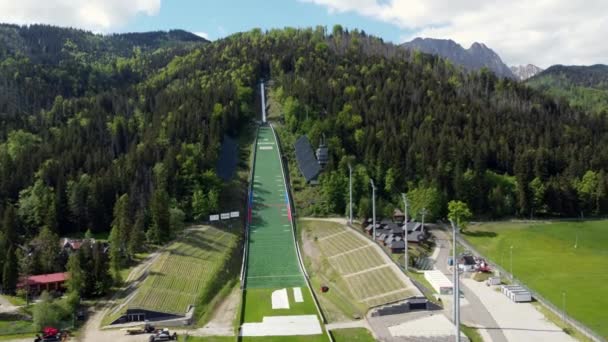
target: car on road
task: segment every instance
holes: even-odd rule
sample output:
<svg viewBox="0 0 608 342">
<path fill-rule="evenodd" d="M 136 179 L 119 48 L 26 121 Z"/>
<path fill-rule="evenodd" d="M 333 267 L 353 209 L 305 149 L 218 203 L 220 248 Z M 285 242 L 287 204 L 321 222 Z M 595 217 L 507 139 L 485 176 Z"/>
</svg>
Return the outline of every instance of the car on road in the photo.
<svg viewBox="0 0 608 342">
<path fill-rule="evenodd" d="M 172 335 L 169 330 L 170 329 L 164 329 L 162 330 L 157 332 L 149 337 L 149 342 L 168 341 L 175 340 L 175 342 L 178 338 L 177 332 L 176 334 L 175 331 Z"/>
</svg>

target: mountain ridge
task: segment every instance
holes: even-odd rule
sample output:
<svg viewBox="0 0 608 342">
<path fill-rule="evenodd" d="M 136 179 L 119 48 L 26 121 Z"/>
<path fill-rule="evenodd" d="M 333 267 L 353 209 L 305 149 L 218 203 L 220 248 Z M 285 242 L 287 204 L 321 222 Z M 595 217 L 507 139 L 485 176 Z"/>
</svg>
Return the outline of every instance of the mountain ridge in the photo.
<svg viewBox="0 0 608 342">
<path fill-rule="evenodd" d="M 403 48 L 415 50 L 443 57 L 458 65 L 462 66 L 468 70 L 477 70 L 486 67 L 495 73 L 498 77 L 505 77 L 515 79 L 516 77 L 511 70 L 502 60 L 498 54 L 483 43 L 475 42 L 467 49 L 463 48 L 460 44 L 450 39 L 443 39 L 425 38 L 417 37 L 411 41 L 401 44 Z"/>
<path fill-rule="evenodd" d="M 523 65 L 511 66 L 510 69 L 512 72 L 520 81 L 524 81 L 534 76 L 543 71 L 545 70 L 533 64 L 526 64 L 528 65 Z"/>
</svg>

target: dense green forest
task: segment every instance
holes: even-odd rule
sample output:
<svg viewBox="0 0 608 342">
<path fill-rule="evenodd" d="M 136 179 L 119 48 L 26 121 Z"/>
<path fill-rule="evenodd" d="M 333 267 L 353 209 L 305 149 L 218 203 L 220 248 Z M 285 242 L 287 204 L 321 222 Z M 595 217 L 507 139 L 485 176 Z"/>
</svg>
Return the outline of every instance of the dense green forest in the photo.
<svg viewBox="0 0 608 342">
<path fill-rule="evenodd" d="M 608 148 L 608 118 L 604 115 L 590 115 L 524 85 L 498 78 L 487 70 L 469 74 L 440 58 L 409 52 L 357 30 L 348 32 L 337 25 L 330 33 L 323 26 L 312 29 L 254 30 L 211 42 L 193 39 L 183 32 L 101 36 L 81 31 L 44 26 L 1 26 L 0 41 L 10 41 L 0 53 L 0 211 L 3 218 L 0 246 L 4 291 L 14 291 L 15 273 L 39 273 L 64 270 L 66 263 L 55 249 L 59 236 L 85 234 L 109 234 L 110 250 L 102 263 L 94 253 L 70 264 L 95 264 L 96 273 L 84 279 L 104 279 L 104 272 L 114 274 L 146 244 L 166 241 L 183 220 L 199 220 L 218 208 L 229 187 L 216 176 L 215 167 L 223 135 L 237 136 L 255 117 L 256 83 L 263 78 L 272 80 L 272 98 L 281 106 L 281 138 L 294 175 L 292 142 L 299 134 L 306 134 L 316 146 L 324 134 L 330 149 L 330 161 L 317 187 L 305 186 L 298 177 L 291 178 L 298 193 L 314 194 L 315 201 L 298 203 L 305 214 L 345 214 L 349 163 L 354 164 L 356 213 L 369 215 L 369 177 L 377 183 L 382 211 L 392 210 L 402 191 L 409 194 L 414 215 L 424 206 L 429 210 L 428 219 L 444 218 L 447 200 L 464 200 L 479 217 L 555 215 L 565 216 L 598 215 L 608 212 L 607 184 Z M 93 284 L 85 295 L 101 294 L 108 284 Z"/>
<path fill-rule="evenodd" d="M 60 252 L 59 236 L 109 236 L 110 248 L 108 254 L 84 257 L 81 263 L 95 260 L 97 267 L 84 269 L 99 271 L 88 278 L 101 280 L 88 292 L 102 294 L 110 285 L 102 281 L 109 265 L 114 276 L 118 278 L 118 270 L 148 243 L 162 243 L 175 234 L 175 227 L 185 220 L 199 219 L 219 209 L 224 185 L 216 175 L 215 165 L 222 138 L 226 134 L 235 136 L 252 117 L 253 87 L 260 77 L 259 63 L 235 60 L 231 55 L 188 33 L 181 31 L 101 36 L 81 31 L 44 26 L 17 27 L 2 25 L 1 39 L 13 41 L 2 53 L 0 69 L 0 216 L 4 217 L 0 239 L 0 267 L 7 276 L 3 278 L 4 292 L 15 292 L 16 272 L 34 274 L 65 270 L 67 257 Z M 93 246 L 82 253 L 100 252 L 101 246 Z"/>
<path fill-rule="evenodd" d="M 608 66 L 604 65 L 582 66 L 567 66 L 557 65 L 551 67 L 525 82 L 530 86 L 540 90 L 556 98 L 573 106 L 594 114 L 608 113 Z"/>
</svg>

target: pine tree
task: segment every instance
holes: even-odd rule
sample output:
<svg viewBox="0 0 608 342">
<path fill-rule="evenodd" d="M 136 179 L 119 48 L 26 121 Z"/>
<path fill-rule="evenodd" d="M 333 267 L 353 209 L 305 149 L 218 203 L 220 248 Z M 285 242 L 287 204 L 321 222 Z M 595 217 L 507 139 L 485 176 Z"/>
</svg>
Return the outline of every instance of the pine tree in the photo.
<svg viewBox="0 0 608 342">
<path fill-rule="evenodd" d="M 120 271 L 122 260 L 120 245 L 121 245 L 119 228 L 115 225 L 110 232 L 109 241 L 110 246 L 109 249 L 110 269 L 113 277 L 116 283 L 121 283 L 120 275 Z"/>
<path fill-rule="evenodd" d="M 128 244 L 128 249 L 130 254 L 133 255 L 144 250 L 144 246 L 146 237 L 144 231 L 144 223 L 145 225 L 143 214 L 139 213 L 137 216 L 134 225 L 133 224 L 131 235 Z"/>
<path fill-rule="evenodd" d="M 18 265 L 14 246 L 10 246 L 6 254 L 3 270 L 2 278 L 3 292 L 10 294 L 14 294 L 15 292 L 18 279 Z"/>
<path fill-rule="evenodd" d="M 36 238 L 37 257 L 39 261 L 42 273 L 51 273 L 59 270 L 59 266 L 57 262 L 57 259 L 60 253 L 59 239 L 58 235 L 53 232 L 49 228 L 44 226 Z"/>
<path fill-rule="evenodd" d="M 82 292 L 85 280 L 84 279 L 85 275 L 81 266 L 80 253 L 72 253 L 69 257 L 67 265 L 67 272 L 69 273 L 69 277 L 67 280 L 66 285 L 69 292 L 75 293 L 80 296 Z"/>
<path fill-rule="evenodd" d="M 110 261 L 111 269 L 115 278 L 117 278 L 121 267 L 123 266 L 125 255 L 128 259 L 130 257 L 127 248 L 131 228 L 129 208 L 129 198 L 127 194 L 123 194 L 116 202 L 114 206 L 114 217 L 112 222 L 112 226 L 109 239 L 110 247 Z"/>
<path fill-rule="evenodd" d="M 161 189 L 154 190 L 151 203 L 152 226 L 151 228 L 158 236 L 152 236 L 153 240 L 152 241 L 156 243 L 160 243 L 170 237 L 170 223 L 169 200 L 167 192 Z"/>
</svg>

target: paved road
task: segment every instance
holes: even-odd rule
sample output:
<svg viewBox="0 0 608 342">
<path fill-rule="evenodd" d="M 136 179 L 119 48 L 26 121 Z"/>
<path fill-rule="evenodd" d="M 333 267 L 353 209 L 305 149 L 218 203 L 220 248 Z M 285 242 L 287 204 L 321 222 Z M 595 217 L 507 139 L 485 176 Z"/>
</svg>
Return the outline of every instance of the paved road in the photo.
<svg viewBox="0 0 608 342">
<path fill-rule="evenodd" d="M 508 341 L 501 329 L 495 329 L 499 326 L 480 299 L 470 289 L 467 285 L 461 282 L 461 290 L 468 305 L 461 307 L 461 323 L 479 328 L 484 340 L 489 340 L 493 342 L 506 342 Z M 436 243 L 439 250 L 435 264 L 435 267 L 451 279 L 453 275 L 452 270 L 448 268 L 447 260 L 449 256 L 451 243 L 451 237 L 444 230 L 434 229 L 430 231 L 435 237 Z M 453 310 L 451 301 L 445 304 L 445 308 L 451 318 Z"/>
<path fill-rule="evenodd" d="M 483 298 L 491 314 L 497 323 L 496 328 L 503 332 L 507 340 L 511 342 L 528 341 L 574 342 L 575 340 L 554 324 L 546 319 L 543 314 L 536 309 L 531 303 L 515 303 L 500 292 L 479 282 L 469 279 L 463 279 L 462 283 L 475 293 L 479 298 Z"/>
</svg>

